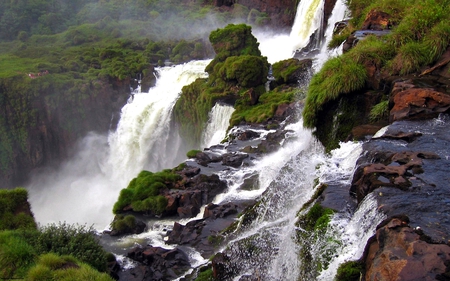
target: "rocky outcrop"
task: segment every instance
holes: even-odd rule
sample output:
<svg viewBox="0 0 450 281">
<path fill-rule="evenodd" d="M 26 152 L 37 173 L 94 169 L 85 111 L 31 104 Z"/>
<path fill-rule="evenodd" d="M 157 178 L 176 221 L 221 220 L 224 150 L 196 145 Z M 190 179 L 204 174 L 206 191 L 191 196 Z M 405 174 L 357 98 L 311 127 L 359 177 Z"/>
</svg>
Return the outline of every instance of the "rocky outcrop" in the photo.
<svg viewBox="0 0 450 281">
<path fill-rule="evenodd" d="M 427 238 L 419 228 L 412 228 L 409 224 L 408 219 L 404 217 L 394 218 L 378 229 L 374 238 L 368 245 L 368 250 L 365 260 L 366 268 L 365 281 L 412 280 L 448 280 L 450 273 L 450 246 L 446 244 L 433 244 L 429 243 Z"/>
</svg>

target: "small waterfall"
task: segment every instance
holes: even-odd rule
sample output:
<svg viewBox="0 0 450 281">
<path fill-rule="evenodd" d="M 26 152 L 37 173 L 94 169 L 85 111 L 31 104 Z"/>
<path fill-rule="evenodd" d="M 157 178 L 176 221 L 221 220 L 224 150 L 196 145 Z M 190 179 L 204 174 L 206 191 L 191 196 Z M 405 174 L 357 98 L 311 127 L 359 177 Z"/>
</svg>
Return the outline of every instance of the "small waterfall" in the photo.
<svg viewBox="0 0 450 281">
<path fill-rule="evenodd" d="M 325 30 L 324 37 L 320 52 L 316 57 L 314 68 L 317 72 L 321 68 L 326 61 L 331 58 L 342 54 L 342 48 L 336 48 L 329 51 L 327 47 L 332 38 L 335 26 L 335 23 L 345 20 L 348 16 L 349 12 L 344 0 L 337 0 L 334 7 L 331 15 L 328 20 L 328 24 Z"/>
<path fill-rule="evenodd" d="M 312 35 L 317 31 L 321 32 L 322 30 L 324 9 L 324 0 L 301 0 L 297 8 L 297 12 L 293 27 L 290 36 L 294 40 L 293 43 L 294 50 L 298 50 L 304 47 L 309 43 L 311 35 Z"/>
<path fill-rule="evenodd" d="M 201 146 L 202 148 L 209 147 L 213 145 L 218 144 L 226 137 L 226 133 L 230 123 L 230 119 L 233 112 L 234 112 L 234 108 L 231 106 L 219 103 L 216 103 L 209 113 L 209 118 L 208 123 L 204 131 L 202 138 L 202 142 Z"/>
<path fill-rule="evenodd" d="M 203 77 L 207 75 L 204 70 L 209 61 L 193 61 L 186 64 L 172 67 L 165 67 L 157 69 L 159 75 L 156 86 L 147 93 L 134 92 L 123 109 L 117 130 L 109 135 L 88 134 L 77 146 L 73 157 L 64 163 L 56 170 L 41 171 L 38 175 L 33 176 L 31 183 L 27 188 L 29 192 L 29 197 L 36 220 L 42 224 L 63 221 L 75 223 L 94 225 L 98 230 L 108 226 L 112 218 L 112 207 L 121 189 L 126 188 L 130 180 L 134 177 L 143 169 L 155 171 L 164 168 L 173 167 L 180 163 L 185 157 L 181 141 L 177 132 L 170 128 L 170 118 L 173 106 L 178 98 L 183 86 L 194 81 L 197 77 Z"/>
</svg>

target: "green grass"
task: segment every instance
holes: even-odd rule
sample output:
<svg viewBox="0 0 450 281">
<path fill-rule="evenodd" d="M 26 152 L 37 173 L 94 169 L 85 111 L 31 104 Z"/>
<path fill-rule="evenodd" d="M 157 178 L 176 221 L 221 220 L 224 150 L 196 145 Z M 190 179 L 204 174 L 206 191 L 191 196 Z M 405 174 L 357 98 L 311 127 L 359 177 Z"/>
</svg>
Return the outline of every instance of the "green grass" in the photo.
<svg viewBox="0 0 450 281">
<path fill-rule="evenodd" d="M 36 229 L 36 224 L 32 215 L 28 201 L 28 193 L 26 189 L 22 188 L 17 188 L 12 190 L 0 190 L 0 230 L 28 229 Z"/>
<path fill-rule="evenodd" d="M 347 261 L 349 262 L 342 263 L 339 267 L 337 271 L 337 273 L 334 280 L 337 281 L 356 281 L 360 280 L 360 276 L 361 276 L 364 265 L 359 262 L 353 261 Z"/>
<path fill-rule="evenodd" d="M 348 56 L 345 55 L 328 60 L 320 71 L 315 75 L 313 77 L 310 83 L 303 113 L 304 122 L 305 126 L 311 128 L 316 126 L 316 116 L 320 111 L 325 103 L 336 100 L 341 94 L 346 94 L 361 89 L 365 86 L 367 74 L 363 65 L 359 64 Z"/>
<path fill-rule="evenodd" d="M 389 101 L 387 100 L 383 101 L 381 101 L 381 102 L 373 106 L 369 114 L 369 117 L 370 121 L 375 122 L 387 118 L 389 113 Z"/>
</svg>

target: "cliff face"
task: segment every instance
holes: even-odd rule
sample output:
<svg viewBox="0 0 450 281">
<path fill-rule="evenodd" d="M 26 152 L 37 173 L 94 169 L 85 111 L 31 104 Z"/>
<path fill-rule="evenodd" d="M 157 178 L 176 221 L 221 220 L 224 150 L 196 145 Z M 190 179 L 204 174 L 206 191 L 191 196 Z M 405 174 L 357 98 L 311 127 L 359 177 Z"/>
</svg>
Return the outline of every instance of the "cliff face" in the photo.
<svg viewBox="0 0 450 281">
<path fill-rule="evenodd" d="M 77 86 L 75 82 L 63 83 L 58 83 L 57 79 L 50 74 L 33 80 L 26 77 L 17 77 L 2 80 L 0 87 L 0 107 L 4 113 L 0 119 L 1 131 L 0 143 L 1 147 L 0 162 L 0 188 L 8 188 L 25 184 L 31 171 L 50 164 L 56 164 L 68 156 L 71 146 L 89 131 L 106 132 L 118 122 L 118 113 L 128 97 L 129 89 L 128 83 L 124 83 L 101 81 L 84 81 Z"/>
</svg>

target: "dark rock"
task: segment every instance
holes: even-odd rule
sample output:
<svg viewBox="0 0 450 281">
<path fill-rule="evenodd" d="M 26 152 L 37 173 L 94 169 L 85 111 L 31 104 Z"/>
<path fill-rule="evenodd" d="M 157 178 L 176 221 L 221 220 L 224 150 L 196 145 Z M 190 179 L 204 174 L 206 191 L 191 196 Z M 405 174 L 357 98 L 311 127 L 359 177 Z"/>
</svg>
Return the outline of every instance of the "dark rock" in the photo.
<svg viewBox="0 0 450 281">
<path fill-rule="evenodd" d="M 223 154 L 223 159 L 222 161 L 223 165 L 229 166 L 237 168 L 241 166 L 244 160 L 245 159 L 249 157 L 249 155 L 248 154 L 240 153 L 228 153 L 224 155 Z"/>
<path fill-rule="evenodd" d="M 184 252 L 177 248 L 170 250 L 159 247 L 146 246 L 148 247 L 137 247 L 128 252 L 127 257 L 142 264 L 119 274 L 120 280 L 147 280 L 151 281 L 155 280 L 172 280 L 180 276 L 191 267 L 187 256 Z"/>
<path fill-rule="evenodd" d="M 238 133 L 237 138 L 239 140 L 245 141 L 246 140 L 254 139 L 260 137 L 260 133 L 250 130 L 246 130 L 246 131 Z"/>
<path fill-rule="evenodd" d="M 238 213 L 237 206 L 237 205 L 231 203 L 227 203 L 222 205 L 218 205 L 211 203 L 205 207 L 203 218 L 208 219 L 206 218 L 213 219 L 226 217 L 230 215 L 236 214 Z"/>
</svg>

